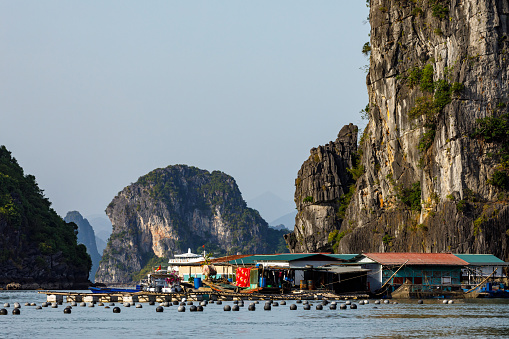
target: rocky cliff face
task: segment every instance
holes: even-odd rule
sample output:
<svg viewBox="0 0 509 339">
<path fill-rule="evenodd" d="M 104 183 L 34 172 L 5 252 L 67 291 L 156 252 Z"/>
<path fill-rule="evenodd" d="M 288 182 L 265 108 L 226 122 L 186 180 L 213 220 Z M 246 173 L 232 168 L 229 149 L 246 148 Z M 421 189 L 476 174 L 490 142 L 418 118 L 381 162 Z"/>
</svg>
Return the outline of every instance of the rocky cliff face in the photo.
<svg viewBox="0 0 509 339">
<path fill-rule="evenodd" d="M 204 244 L 206 250 L 217 255 L 229 253 L 272 253 L 286 250 L 282 236 L 284 232 L 269 228 L 258 212 L 247 207 L 233 178 L 221 172 L 210 172 L 193 167 L 177 165 L 161 169 L 154 170 L 120 192 L 107 207 L 106 212 L 113 224 L 113 231 L 96 275 L 96 281 L 106 283 L 131 283 L 134 273 L 138 272 L 154 257 L 167 258 L 185 251 L 190 247 L 194 251 L 201 251 Z"/>
<path fill-rule="evenodd" d="M 336 140 L 324 146 L 311 149 L 309 158 L 305 161 L 298 173 L 296 181 L 295 201 L 298 211 L 295 221 L 295 227 L 292 233 L 285 235 L 285 239 L 292 252 L 309 252 L 332 251 L 332 245 L 328 241 L 329 234 L 338 228 L 341 218 L 340 206 L 342 197 L 349 192 L 349 186 L 354 184 L 352 174 L 347 170 L 356 167 L 357 157 L 357 127 L 351 124 L 342 128 Z"/>
<path fill-rule="evenodd" d="M 402 1 L 372 0 L 370 5 L 371 45 L 370 69 L 367 78 L 370 119 L 361 139 L 360 152 L 364 173 L 358 178 L 353 195 L 342 222 L 337 224 L 336 234 L 331 239 L 339 253 L 358 253 L 364 251 L 394 251 L 492 253 L 503 259 L 508 259 L 507 245 L 509 212 L 508 205 L 509 134 L 508 99 L 509 7 L 507 0 L 432 0 Z"/>
<path fill-rule="evenodd" d="M 63 221 L 50 206 L 51 204 L 39 188 L 33 175 L 24 175 L 23 170 L 5 147 L 0 145 L 0 288 L 13 287 L 20 289 L 86 289 L 89 283 L 88 279 L 91 263 L 90 258 L 86 252 L 85 246 L 77 244 L 76 230 L 73 225 Z"/>
<path fill-rule="evenodd" d="M 86 246 L 87 252 L 90 256 L 92 261 L 92 267 L 89 276 L 89 281 L 94 282 L 95 278 L 95 274 L 98 268 L 101 257 L 97 249 L 95 232 L 89 222 L 77 211 L 69 211 L 64 219 L 64 221 L 68 223 L 73 222 L 78 226 L 78 230 L 77 239 L 78 243 Z"/>
</svg>

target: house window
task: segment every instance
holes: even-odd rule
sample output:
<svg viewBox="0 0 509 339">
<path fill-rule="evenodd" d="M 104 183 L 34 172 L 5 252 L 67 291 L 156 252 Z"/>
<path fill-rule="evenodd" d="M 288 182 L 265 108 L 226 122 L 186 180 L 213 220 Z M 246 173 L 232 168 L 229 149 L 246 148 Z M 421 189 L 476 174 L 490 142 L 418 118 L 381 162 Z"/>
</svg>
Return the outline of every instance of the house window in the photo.
<svg viewBox="0 0 509 339">
<path fill-rule="evenodd" d="M 403 284 L 404 282 L 404 278 L 402 277 L 394 277 L 393 279 L 393 283 L 396 284 Z"/>
<path fill-rule="evenodd" d="M 442 284 L 444 285 L 451 284 L 451 277 L 449 276 L 445 276 L 443 277 L 442 278 Z"/>
</svg>

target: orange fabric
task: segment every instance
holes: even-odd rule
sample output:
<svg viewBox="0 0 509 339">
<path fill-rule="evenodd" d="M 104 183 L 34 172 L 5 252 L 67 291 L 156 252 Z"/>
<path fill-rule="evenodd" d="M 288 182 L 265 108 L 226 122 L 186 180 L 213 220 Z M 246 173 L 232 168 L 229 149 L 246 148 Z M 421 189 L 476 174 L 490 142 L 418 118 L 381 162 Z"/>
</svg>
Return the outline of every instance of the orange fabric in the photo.
<svg viewBox="0 0 509 339">
<path fill-rule="evenodd" d="M 250 287 L 250 268 L 237 268 L 236 273 L 236 286 L 243 287 Z"/>
</svg>

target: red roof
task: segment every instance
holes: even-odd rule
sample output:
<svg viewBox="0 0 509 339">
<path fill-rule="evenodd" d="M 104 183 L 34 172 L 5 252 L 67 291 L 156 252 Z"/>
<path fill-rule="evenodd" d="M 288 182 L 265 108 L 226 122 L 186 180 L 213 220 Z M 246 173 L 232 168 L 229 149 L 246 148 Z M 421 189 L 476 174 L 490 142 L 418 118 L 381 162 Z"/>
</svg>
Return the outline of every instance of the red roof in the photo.
<svg viewBox="0 0 509 339">
<path fill-rule="evenodd" d="M 383 265 L 401 265 L 408 260 L 407 265 L 434 265 L 457 266 L 465 266 L 469 264 L 461 259 L 450 253 L 363 253 L 363 255 Z"/>
</svg>

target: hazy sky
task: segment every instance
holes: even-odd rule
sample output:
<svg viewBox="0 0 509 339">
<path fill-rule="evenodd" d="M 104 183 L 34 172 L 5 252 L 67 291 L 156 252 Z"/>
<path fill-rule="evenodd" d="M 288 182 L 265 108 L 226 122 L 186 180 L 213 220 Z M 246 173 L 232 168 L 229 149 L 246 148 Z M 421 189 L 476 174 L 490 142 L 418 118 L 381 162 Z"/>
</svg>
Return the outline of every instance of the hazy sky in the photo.
<svg viewBox="0 0 509 339">
<path fill-rule="evenodd" d="M 364 71 L 359 69 L 368 62 L 361 53 L 362 45 L 368 40 L 369 24 L 363 24 L 368 14 L 364 1 L 337 0 L 323 1 L 210 1 L 20 1 L 0 0 L 0 143 L 6 146 L 28 174 L 33 174 L 58 213 L 63 216 L 70 210 L 78 210 L 84 215 L 104 213 L 106 206 L 119 191 L 153 169 L 175 164 L 186 164 L 209 170 L 221 170 L 235 178 L 246 201 L 269 190 L 284 200 L 293 200 L 295 178 L 301 165 L 308 157 L 311 148 L 335 139 L 341 127 L 351 122 L 364 126 L 358 111 L 368 103 Z"/>
</svg>

